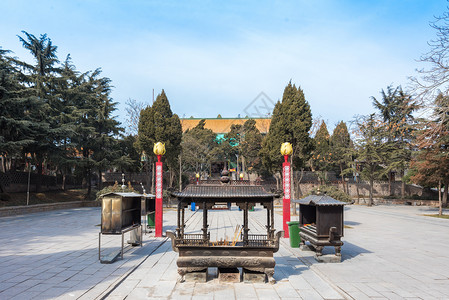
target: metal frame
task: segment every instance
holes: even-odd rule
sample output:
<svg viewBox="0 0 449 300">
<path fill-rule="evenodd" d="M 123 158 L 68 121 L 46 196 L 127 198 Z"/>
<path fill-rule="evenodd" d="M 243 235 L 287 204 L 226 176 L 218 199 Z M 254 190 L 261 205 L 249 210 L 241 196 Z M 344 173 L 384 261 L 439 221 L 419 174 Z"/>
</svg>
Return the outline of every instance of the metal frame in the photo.
<svg viewBox="0 0 449 300">
<path fill-rule="evenodd" d="M 133 230 L 137 230 L 140 226 L 140 243 L 138 243 L 142 248 L 143 244 L 143 232 L 142 225 L 136 224 L 135 226 L 129 227 L 125 229 L 121 230 L 121 248 L 120 255 L 121 253 L 121 258 L 123 261 L 124 247 L 124 234 Z M 106 261 L 101 259 L 101 238 L 102 234 L 103 233 L 99 232 L 99 248 L 98 257 L 101 263 L 106 262 L 112 262 L 115 260 L 110 261 Z M 104 234 L 107 235 L 118 235 L 116 234 Z"/>
<path fill-rule="evenodd" d="M 273 283 L 274 268 L 275 264 L 274 253 L 278 251 L 280 238 L 284 235 L 284 231 L 280 231 L 275 234 L 274 223 L 274 198 L 278 195 L 265 192 L 261 186 L 226 186 L 211 186 L 205 187 L 194 186 L 178 193 L 171 193 L 178 199 L 177 216 L 177 227 L 175 232 L 167 231 L 167 236 L 171 238 L 173 251 L 180 253 L 177 262 L 181 282 L 186 274 L 192 272 L 205 270 L 209 267 L 230 268 L 241 267 L 248 270 L 265 273 L 269 281 Z M 243 219 L 242 240 L 232 244 L 217 244 L 210 241 L 210 233 L 208 229 L 208 211 L 218 202 L 226 202 L 235 203 L 243 212 Z M 267 211 L 266 234 L 249 234 L 248 224 L 249 220 L 249 209 L 257 204 L 261 204 Z M 193 201 L 202 210 L 203 220 L 200 234 L 185 234 L 185 210 Z"/>
</svg>

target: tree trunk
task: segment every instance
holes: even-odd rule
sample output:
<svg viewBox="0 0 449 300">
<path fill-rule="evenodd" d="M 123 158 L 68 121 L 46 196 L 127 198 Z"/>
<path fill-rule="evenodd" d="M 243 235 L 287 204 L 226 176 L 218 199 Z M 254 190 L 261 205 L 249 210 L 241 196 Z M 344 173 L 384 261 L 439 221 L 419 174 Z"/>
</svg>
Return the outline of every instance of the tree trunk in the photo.
<svg viewBox="0 0 449 300">
<path fill-rule="evenodd" d="M 67 168 L 63 167 L 61 170 L 62 180 L 62 190 L 65 191 L 66 189 L 66 174 L 65 169 Z"/>
<path fill-rule="evenodd" d="M 279 190 L 279 178 L 277 172 L 274 177 L 275 177 L 276 181 L 276 190 Z"/>
<path fill-rule="evenodd" d="M 35 190 L 37 193 L 41 191 L 42 181 L 42 177 L 43 163 L 42 161 L 38 161 L 37 164 L 37 175 L 35 187 Z"/>
<path fill-rule="evenodd" d="M 443 207 L 447 207 L 448 190 L 449 181 L 445 181 L 443 182 L 444 184 L 444 188 L 443 192 L 442 203 Z"/>
<path fill-rule="evenodd" d="M 182 189 L 182 157 L 183 156 L 179 155 L 179 190 L 181 193 Z"/>
<path fill-rule="evenodd" d="M 153 184 L 155 184 L 154 180 L 155 182 L 155 161 L 154 163 L 152 159 L 151 161 L 152 167 L 152 177 L 151 190 L 151 194 L 155 195 L 155 185 Z"/>
<path fill-rule="evenodd" d="M 388 184 L 389 192 L 389 196 L 392 196 L 392 179 L 391 172 L 389 172 L 388 177 Z"/>
<path fill-rule="evenodd" d="M 2 156 L 1 158 L 2 162 L 2 170 L 5 174 L 6 172 L 6 158 Z"/>
<path fill-rule="evenodd" d="M 91 187 L 92 175 L 90 165 L 87 169 L 87 174 L 86 178 L 87 182 L 87 189 L 86 198 L 89 198 L 91 194 Z"/>
<path fill-rule="evenodd" d="M 374 182 L 373 178 L 370 178 L 370 184 L 369 197 L 368 206 L 372 206 L 373 204 L 373 188 Z"/>
<path fill-rule="evenodd" d="M 172 188 L 173 188 L 173 185 L 175 176 L 175 172 L 171 170 L 169 170 L 169 187 Z"/>
<path fill-rule="evenodd" d="M 247 173 L 246 170 L 246 160 L 244 156 L 242 156 L 242 171 L 244 174 Z M 249 174 L 247 179 L 249 180 Z"/>
<path fill-rule="evenodd" d="M 342 180 L 343 191 L 346 193 L 348 193 L 346 188 L 345 185 L 345 183 L 346 185 L 345 180 L 343 172 L 343 166 L 344 165 L 340 164 L 340 173 Z"/>
<path fill-rule="evenodd" d="M 439 216 L 442 216 L 442 210 L 443 212 L 442 205 L 441 189 L 441 180 L 439 180 L 438 187 L 439 204 Z"/>
<path fill-rule="evenodd" d="M 406 184 L 404 178 L 404 172 L 405 174 L 404 170 L 401 170 L 401 199 L 404 199 L 405 197 Z"/>
<path fill-rule="evenodd" d="M 103 188 L 102 175 L 102 170 L 100 169 L 98 169 L 99 175 L 98 186 L 98 190 L 101 190 Z"/>
</svg>

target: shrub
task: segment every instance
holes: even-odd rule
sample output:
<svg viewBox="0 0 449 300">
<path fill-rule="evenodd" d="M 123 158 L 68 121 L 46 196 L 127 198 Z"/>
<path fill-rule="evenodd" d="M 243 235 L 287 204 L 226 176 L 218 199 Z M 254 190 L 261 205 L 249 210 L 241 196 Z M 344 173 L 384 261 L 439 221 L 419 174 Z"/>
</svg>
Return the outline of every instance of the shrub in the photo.
<svg viewBox="0 0 449 300">
<path fill-rule="evenodd" d="M 112 192 L 135 192 L 135 191 L 131 185 L 130 181 L 129 183 L 128 181 L 128 186 L 123 190 L 121 186 L 121 184 L 120 186 L 116 180 L 113 186 L 108 186 L 104 188 L 96 193 L 96 200 L 100 200 L 101 195 L 106 194 Z"/>
<path fill-rule="evenodd" d="M 312 189 L 311 193 L 307 194 L 309 195 L 314 194 L 315 196 L 318 192 L 318 188 L 321 194 L 325 194 L 337 200 L 350 203 L 353 202 L 352 198 L 347 194 L 343 191 L 334 186 L 328 186 L 322 185 L 320 186 Z"/>
<path fill-rule="evenodd" d="M 0 193 L 0 200 L 3 201 L 9 201 L 11 200 L 11 196 L 9 194 L 5 193 Z"/>
</svg>

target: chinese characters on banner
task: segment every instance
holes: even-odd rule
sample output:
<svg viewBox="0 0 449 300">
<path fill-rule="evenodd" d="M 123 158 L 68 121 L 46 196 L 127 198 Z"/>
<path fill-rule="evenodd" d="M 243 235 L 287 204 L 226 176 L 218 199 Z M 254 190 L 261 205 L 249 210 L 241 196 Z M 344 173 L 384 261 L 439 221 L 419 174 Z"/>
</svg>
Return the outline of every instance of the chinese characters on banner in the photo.
<svg viewBox="0 0 449 300">
<path fill-rule="evenodd" d="M 289 232 L 287 222 L 291 221 L 290 220 L 290 210 L 291 188 L 291 175 L 290 177 L 291 172 L 290 163 L 287 161 L 283 163 L 283 188 L 284 192 L 283 203 L 283 224 L 284 236 L 285 238 L 289 238 Z"/>
<path fill-rule="evenodd" d="M 162 198 L 162 165 L 157 165 L 156 168 L 156 198 Z"/>
<path fill-rule="evenodd" d="M 155 216 L 155 236 L 158 237 L 162 237 L 163 211 L 162 199 L 163 193 L 163 185 L 162 166 L 162 162 L 156 162 L 156 184 L 155 189 L 156 189 Z"/>
</svg>

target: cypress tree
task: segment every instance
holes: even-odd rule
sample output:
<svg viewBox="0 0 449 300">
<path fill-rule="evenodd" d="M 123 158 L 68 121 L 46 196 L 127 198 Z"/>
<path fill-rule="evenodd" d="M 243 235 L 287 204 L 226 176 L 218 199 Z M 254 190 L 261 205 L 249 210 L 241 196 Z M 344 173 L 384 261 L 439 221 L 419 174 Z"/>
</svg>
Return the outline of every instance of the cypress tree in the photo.
<svg viewBox="0 0 449 300">
<path fill-rule="evenodd" d="M 216 138 L 216 134 L 210 129 L 204 128 L 205 120 L 203 119 L 193 128 L 185 132 L 182 137 L 182 157 L 183 165 L 185 170 L 189 170 L 195 172 L 201 171 L 201 166 L 209 165 L 213 156 L 213 151 L 217 146 Z"/>
<path fill-rule="evenodd" d="M 173 114 L 167 97 L 164 90 L 162 90 L 161 94 L 158 95 L 153 105 L 147 107 L 141 111 L 138 128 L 137 146 L 140 151 L 144 151 L 149 154 L 153 152 L 153 145 L 157 142 L 161 142 L 165 144 L 166 152 L 164 156 L 168 167 L 171 172 L 170 177 L 170 186 L 172 186 L 175 172 L 177 169 L 178 163 L 178 159 L 181 149 L 182 129 L 180 120 L 177 114 Z"/>
<path fill-rule="evenodd" d="M 243 134 L 244 136 L 241 143 L 241 153 L 242 157 L 243 171 L 247 170 L 249 172 L 255 171 L 256 172 L 260 172 L 261 166 L 261 160 L 259 154 L 262 147 L 262 136 L 259 130 L 257 129 L 255 120 L 249 118 L 243 125 Z"/>
<path fill-rule="evenodd" d="M 38 124 L 32 123 L 33 119 L 34 109 L 42 109 L 42 104 L 37 98 L 30 95 L 28 89 L 21 84 L 24 76 L 20 71 L 18 67 L 19 61 L 9 56 L 10 50 L 4 50 L 0 48 L 0 153 L 3 157 L 3 163 L 2 170 L 7 172 L 6 160 L 24 155 L 24 148 L 34 143 L 34 138 L 35 130 Z"/>
<path fill-rule="evenodd" d="M 330 139 L 329 133 L 326 125 L 323 120 L 316 134 L 314 139 L 315 149 L 312 156 L 312 168 L 316 171 L 318 171 L 320 179 L 323 183 L 326 179 L 326 172 L 330 169 L 331 163 L 330 161 L 332 154 L 330 150 L 330 143 L 329 139 Z"/>
<path fill-rule="evenodd" d="M 337 166 L 340 172 L 340 175 L 342 178 L 344 190 L 345 188 L 345 180 L 344 176 L 345 174 L 345 170 L 349 168 L 349 165 L 352 160 L 352 142 L 345 122 L 341 121 L 335 128 L 332 135 L 330 139 L 331 149 L 331 160 L 333 164 Z"/>
<path fill-rule="evenodd" d="M 309 104 L 305 99 L 304 94 L 301 88 L 294 85 L 290 81 L 284 90 L 282 101 L 278 101 L 275 106 L 269 131 L 263 142 L 261 152 L 263 166 L 269 173 L 273 174 L 280 171 L 283 159 L 280 153 L 280 147 L 283 142 L 290 142 L 293 147 L 292 159 L 294 168 L 298 169 L 303 168 L 311 153 L 313 146 L 309 135 L 309 131 L 312 125 L 312 116 Z"/>
</svg>

